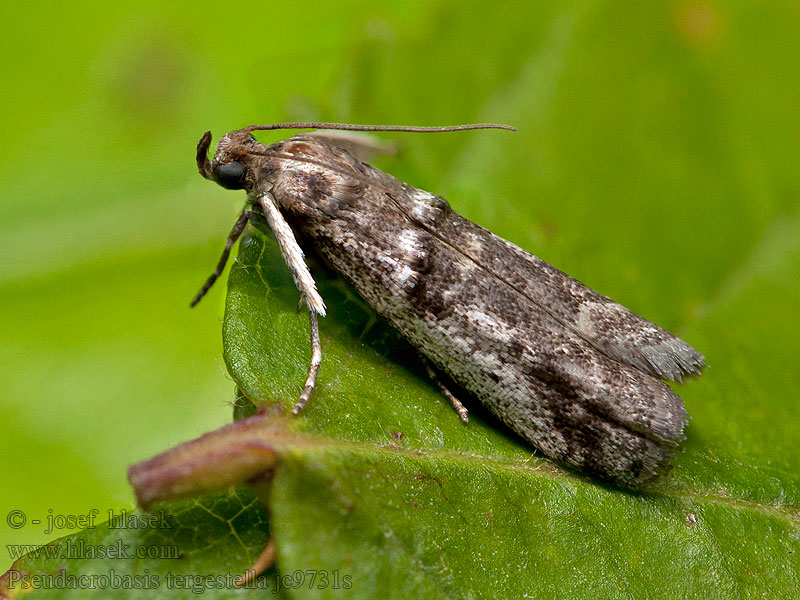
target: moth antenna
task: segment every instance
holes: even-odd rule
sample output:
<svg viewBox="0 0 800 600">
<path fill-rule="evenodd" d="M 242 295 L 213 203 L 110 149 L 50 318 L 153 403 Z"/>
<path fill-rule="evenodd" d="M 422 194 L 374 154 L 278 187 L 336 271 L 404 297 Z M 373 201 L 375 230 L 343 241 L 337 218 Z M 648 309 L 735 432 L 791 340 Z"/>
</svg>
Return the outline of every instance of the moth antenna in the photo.
<svg viewBox="0 0 800 600">
<path fill-rule="evenodd" d="M 199 172 L 205 179 L 213 180 L 210 162 L 208 158 L 208 152 L 212 139 L 212 135 L 210 131 L 206 131 L 203 135 L 198 143 L 197 150 L 196 159 Z"/>
<path fill-rule="evenodd" d="M 517 131 L 515 127 L 509 125 L 485 123 L 430 127 L 420 126 L 378 125 L 369 125 L 323 122 L 291 122 L 274 124 L 249 126 L 239 130 L 245 132 L 264 130 L 293 129 L 324 129 L 354 131 L 364 131 L 415 132 L 419 133 L 434 132 L 447 132 L 482 129 L 499 129 Z"/>
</svg>

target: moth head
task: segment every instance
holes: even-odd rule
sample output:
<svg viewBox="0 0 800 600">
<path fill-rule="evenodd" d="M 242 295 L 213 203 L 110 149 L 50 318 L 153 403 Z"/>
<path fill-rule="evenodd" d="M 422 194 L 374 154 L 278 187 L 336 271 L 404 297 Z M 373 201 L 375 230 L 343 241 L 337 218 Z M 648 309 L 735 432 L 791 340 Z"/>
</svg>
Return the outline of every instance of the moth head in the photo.
<svg viewBox="0 0 800 600">
<path fill-rule="evenodd" d="M 202 137 L 198 144 L 196 158 L 199 172 L 205 178 L 214 181 L 226 189 L 244 189 L 247 170 L 247 166 L 241 161 L 247 156 L 246 152 L 238 151 L 241 147 L 231 139 L 231 133 L 221 139 L 213 160 L 209 160 L 208 153 L 212 138 L 209 130 Z"/>
</svg>

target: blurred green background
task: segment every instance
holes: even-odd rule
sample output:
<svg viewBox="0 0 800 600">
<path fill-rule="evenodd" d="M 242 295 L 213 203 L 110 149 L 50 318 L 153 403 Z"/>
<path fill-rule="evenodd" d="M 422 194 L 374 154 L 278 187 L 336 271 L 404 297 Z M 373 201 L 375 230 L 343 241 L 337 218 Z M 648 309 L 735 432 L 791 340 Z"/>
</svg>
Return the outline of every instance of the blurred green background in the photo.
<svg viewBox="0 0 800 600">
<path fill-rule="evenodd" d="M 0 482 L 0 543 L 40 544 L 72 530 L 44 531 L 48 513 L 67 515 L 132 507 L 132 496 L 124 476 L 128 465 L 230 420 L 233 389 L 221 357 L 222 284 L 193 312 L 187 304 L 209 273 L 244 199 L 199 178 L 194 165 L 194 147 L 205 129 L 220 135 L 248 124 L 305 119 L 431 125 L 482 121 L 509 122 L 521 131 L 401 137 L 402 154 L 379 165 L 415 185 L 446 196 L 455 209 L 682 336 L 706 352 L 716 384 L 686 400 L 698 430 L 690 444 L 732 435 L 767 469 L 777 442 L 781 469 L 766 494 L 796 506 L 797 480 L 786 491 L 785 464 L 796 464 L 797 358 L 800 245 L 800 119 L 796 104 L 800 94 L 800 10 L 796 3 L 718 1 L 501 3 L 428 0 L 375 3 L 351 1 L 293 7 L 288 3 L 139 2 L 133 7 L 103 3 L 5 5 L 0 9 L 4 144 L 0 173 Z M 9 528 L 5 515 L 16 508 L 44 524 Z M 713 424 L 728 419 L 739 425 L 715 430 Z"/>
</svg>

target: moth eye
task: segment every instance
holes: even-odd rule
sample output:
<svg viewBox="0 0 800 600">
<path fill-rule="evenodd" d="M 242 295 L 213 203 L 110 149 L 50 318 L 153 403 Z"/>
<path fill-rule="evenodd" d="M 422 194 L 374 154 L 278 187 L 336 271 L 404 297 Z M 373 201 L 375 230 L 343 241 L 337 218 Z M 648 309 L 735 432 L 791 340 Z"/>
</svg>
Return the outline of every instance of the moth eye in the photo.
<svg viewBox="0 0 800 600">
<path fill-rule="evenodd" d="M 218 165 L 214 169 L 214 174 L 216 182 L 223 187 L 227 189 L 243 189 L 245 180 L 246 166 L 235 160 L 224 164 Z"/>
</svg>

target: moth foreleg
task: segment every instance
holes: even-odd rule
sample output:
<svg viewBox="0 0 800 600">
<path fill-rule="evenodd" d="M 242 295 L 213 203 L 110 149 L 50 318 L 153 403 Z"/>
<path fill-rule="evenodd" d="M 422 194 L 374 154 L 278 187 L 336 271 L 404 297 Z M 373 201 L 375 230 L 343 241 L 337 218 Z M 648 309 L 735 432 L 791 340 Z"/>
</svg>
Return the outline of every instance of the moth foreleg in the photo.
<svg viewBox="0 0 800 600">
<path fill-rule="evenodd" d="M 229 257 L 231 249 L 241 235 L 245 228 L 252 213 L 244 209 L 239 216 L 226 240 L 224 249 L 220 259 L 214 271 L 208 278 L 200 290 L 195 296 L 191 302 L 189 307 L 195 307 L 206 294 L 216 281 L 223 271 Z"/>
<path fill-rule="evenodd" d="M 426 367 L 429 376 L 448 400 L 458 414 L 462 422 L 467 423 L 468 421 L 468 411 L 464 405 L 453 395 L 441 380 L 432 365 L 426 360 L 424 360 Z"/>
<path fill-rule="evenodd" d="M 310 310 L 325 316 L 325 304 L 318 292 L 315 283 L 303 258 L 304 254 L 296 240 L 293 232 L 278 208 L 274 198 L 267 191 L 258 196 L 257 200 L 263 211 L 268 225 L 275 235 L 283 257 L 288 266 L 297 287 Z"/>
<path fill-rule="evenodd" d="M 300 398 L 292 410 L 293 414 L 298 414 L 304 407 L 310 398 L 310 396 L 316 384 L 316 378 L 321 362 L 322 355 L 317 313 L 313 310 L 309 310 L 311 344 L 312 352 L 309 370 L 305 386 Z"/>
<path fill-rule="evenodd" d="M 280 212 L 274 199 L 271 194 L 265 192 L 256 198 L 262 209 L 268 225 L 275 235 L 285 261 L 301 294 L 301 299 L 309 308 L 310 331 L 312 352 L 310 365 L 306 382 L 302 393 L 292 412 L 297 415 L 308 401 L 315 386 L 322 355 L 317 314 L 325 316 L 325 305 L 317 290 L 316 285 L 303 258 L 303 253 L 290 227 Z"/>
</svg>

